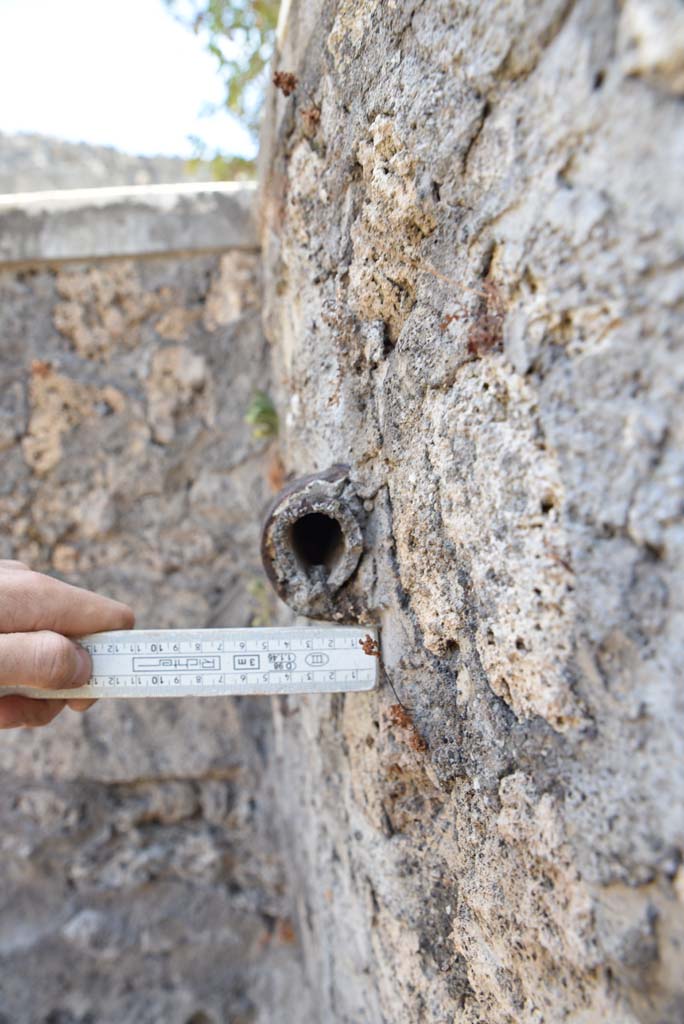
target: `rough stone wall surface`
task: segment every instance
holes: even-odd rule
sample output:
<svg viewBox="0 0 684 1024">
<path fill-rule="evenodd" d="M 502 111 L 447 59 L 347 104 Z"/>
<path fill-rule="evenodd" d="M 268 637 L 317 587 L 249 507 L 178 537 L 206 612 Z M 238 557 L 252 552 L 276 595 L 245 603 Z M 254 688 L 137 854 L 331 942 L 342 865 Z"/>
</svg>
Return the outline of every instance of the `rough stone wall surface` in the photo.
<svg viewBox="0 0 684 1024">
<path fill-rule="evenodd" d="M 272 93 L 261 158 L 266 333 L 273 346 L 285 466 L 297 475 L 346 461 L 369 513 L 367 550 L 359 570 L 370 619 L 381 622 L 386 682 L 374 695 L 291 699 L 274 712 L 282 831 L 319 1021 L 475 1024 L 677 1024 L 684 1019 L 684 848 L 682 660 L 684 655 L 682 340 L 684 297 L 684 76 L 683 8 L 673 0 L 622 3 L 419 0 L 293 0 L 276 61 L 300 79 L 293 97 Z"/>
<path fill-rule="evenodd" d="M 254 440 L 243 418 L 256 388 L 268 388 L 269 365 L 260 322 L 258 252 L 232 251 L 221 254 L 120 260 L 0 269 L 0 554 L 125 600 L 135 608 L 139 627 L 245 625 L 279 615 L 261 582 L 258 549 L 259 512 L 270 495 L 268 442 Z M 265 766 L 271 750 L 268 700 L 103 702 L 82 716 L 64 712 L 49 730 L 4 732 L 0 744 L 0 1021 L 16 1024 L 269 1024 L 281 1010 L 289 1020 L 309 1020 L 295 929 L 273 831 Z"/>
</svg>

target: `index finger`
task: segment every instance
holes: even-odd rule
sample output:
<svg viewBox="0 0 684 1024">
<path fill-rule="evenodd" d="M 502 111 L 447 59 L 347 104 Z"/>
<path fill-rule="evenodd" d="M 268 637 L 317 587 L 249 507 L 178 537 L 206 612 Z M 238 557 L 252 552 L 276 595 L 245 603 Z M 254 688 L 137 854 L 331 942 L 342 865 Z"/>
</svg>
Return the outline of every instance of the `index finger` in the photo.
<svg viewBox="0 0 684 1024">
<path fill-rule="evenodd" d="M 134 614 L 128 606 L 117 601 L 30 570 L 19 571 L 15 568 L 4 570 L 0 569 L 0 633 L 48 630 L 75 637 L 107 630 L 130 629 L 134 623 Z"/>
</svg>

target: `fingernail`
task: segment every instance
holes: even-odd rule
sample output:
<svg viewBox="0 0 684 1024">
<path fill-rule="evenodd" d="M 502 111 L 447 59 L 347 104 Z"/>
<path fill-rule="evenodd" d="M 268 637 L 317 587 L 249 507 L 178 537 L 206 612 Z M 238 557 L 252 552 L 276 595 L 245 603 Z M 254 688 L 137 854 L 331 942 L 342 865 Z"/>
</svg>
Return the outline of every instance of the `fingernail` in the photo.
<svg viewBox="0 0 684 1024">
<path fill-rule="evenodd" d="M 72 700 L 68 700 L 67 705 L 71 710 L 77 713 L 82 714 L 89 710 L 93 705 L 97 703 L 97 699 L 76 699 Z"/>
<path fill-rule="evenodd" d="M 76 647 L 78 660 L 78 666 L 72 681 L 74 684 L 85 685 L 90 679 L 92 672 L 92 665 L 89 653 L 77 643 Z"/>
</svg>

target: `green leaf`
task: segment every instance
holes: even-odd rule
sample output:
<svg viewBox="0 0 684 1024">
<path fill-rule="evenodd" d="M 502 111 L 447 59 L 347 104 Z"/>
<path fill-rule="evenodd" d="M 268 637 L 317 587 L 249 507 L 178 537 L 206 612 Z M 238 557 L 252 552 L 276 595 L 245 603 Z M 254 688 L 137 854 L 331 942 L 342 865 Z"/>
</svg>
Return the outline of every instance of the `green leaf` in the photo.
<svg viewBox="0 0 684 1024">
<path fill-rule="evenodd" d="M 274 437 L 278 434 L 278 415 L 272 400 L 266 392 L 257 389 L 245 414 L 245 422 L 252 427 L 253 436 L 258 440 Z"/>
</svg>

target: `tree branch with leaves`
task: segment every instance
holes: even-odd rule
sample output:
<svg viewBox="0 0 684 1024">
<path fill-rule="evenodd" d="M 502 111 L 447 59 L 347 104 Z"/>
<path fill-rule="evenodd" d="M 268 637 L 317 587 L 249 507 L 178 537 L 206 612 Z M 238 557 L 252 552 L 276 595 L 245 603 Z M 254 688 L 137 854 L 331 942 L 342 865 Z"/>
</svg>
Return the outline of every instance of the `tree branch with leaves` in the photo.
<svg viewBox="0 0 684 1024">
<path fill-rule="evenodd" d="M 224 98 L 221 104 L 206 107 L 208 113 L 223 109 L 230 111 L 256 139 L 267 79 L 267 72 L 274 46 L 280 0 L 164 0 L 167 6 L 179 21 L 204 40 L 208 51 L 215 57 L 224 85 Z M 228 154 L 217 153 L 210 158 L 202 141 L 196 137 L 192 139 L 196 153 L 195 161 L 207 161 L 215 178 L 251 177 L 254 173 L 254 161 Z"/>
</svg>

